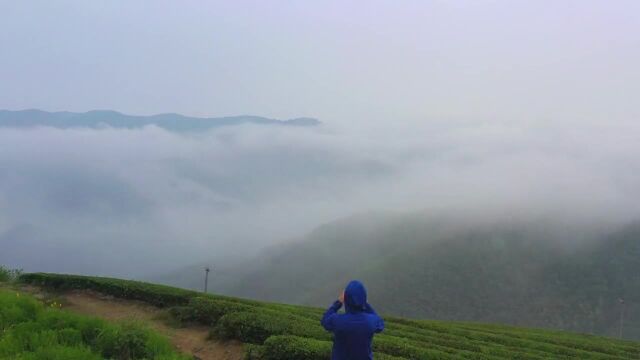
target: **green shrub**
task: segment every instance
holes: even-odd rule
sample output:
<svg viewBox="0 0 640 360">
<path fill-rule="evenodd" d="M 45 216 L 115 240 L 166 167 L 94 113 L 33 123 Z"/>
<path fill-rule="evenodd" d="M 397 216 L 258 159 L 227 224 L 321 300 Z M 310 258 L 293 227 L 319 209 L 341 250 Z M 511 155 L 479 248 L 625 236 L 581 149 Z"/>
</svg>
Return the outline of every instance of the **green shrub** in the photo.
<svg viewBox="0 0 640 360">
<path fill-rule="evenodd" d="M 158 316 L 156 316 L 157 319 L 162 320 L 168 325 L 174 327 L 182 327 L 189 323 L 196 321 L 195 313 L 193 308 L 189 306 L 174 306 L 169 308 L 164 311 Z"/>
<path fill-rule="evenodd" d="M 271 336 L 264 343 L 265 354 L 263 359 L 270 360 L 298 360 L 302 359 L 309 360 L 325 360 L 331 358 L 331 342 L 305 338 L 294 336 Z"/>
<path fill-rule="evenodd" d="M 407 358 L 395 356 L 390 355 L 382 353 L 378 353 L 374 354 L 374 360 L 407 360 Z"/>
<path fill-rule="evenodd" d="M 374 351 L 400 356 L 412 359 L 461 359 L 464 357 L 460 357 L 433 348 L 417 346 L 411 342 L 405 339 L 379 336 L 374 338 L 374 342 L 373 347 Z"/>
<path fill-rule="evenodd" d="M 256 344 L 261 344 L 269 337 L 274 334 L 282 334 L 286 333 L 286 326 L 279 322 L 270 322 L 271 318 L 266 318 L 263 316 L 257 316 L 253 313 L 247 312 L 241 312 L 237 313 L 230 313 L 223 316 L 219 321 L 217 325 L 214 329 L 214 333 L 221 338 L 232 339 L 238 339 L 244 342 Z"/>
<path fill-rule="evenodd" d="M 252 344 L 245 344 L 244 349 L 245 353 L 244 360 L 260 360 L 264 359 L 264 346 L 260 345 Z"/>
<path fill-rule="evenodd" d="M 57 345 L 38 349 L 34 352 L 19 355 L 15 359 L 26 360 L 100 360 L 103 358 L 93 352 L 88 347 L 72 347 Z"/>
<path fill-rule="evenodd" d="M 262 357 L 256 359 L 274 360 L 278 359 L 285 360 L 301 359 L 310 360 L 325 360 L 331 357 L 332 342 L 287 335 L 273 336 L 268 338 L 260 349 Z M 373 355 L 375 360 L 404 360 L 405 358 L 393 356 L 381 353 L 377 353 Z M 252 360 L 255 358 L 249 358 Z"/>
<path fill-rule="evenodd" d="M 255 308 L 249 305 L 222 299 L 206 297 L 199 297 L 201 296 L 191 299 L 188 306 L 192 309 L 193 320 L 202 323 L 210 325 L 216 324 L 220 318 L 227 314 L 237 312 L 251 312 Z"/>
<path fill-rule="evenodd" d="M 12 282 L 14 281 L 21 276 L 22 272 L 22 270 L 18 269 L 10 269 L 2 265 L 0 265 L 0 283 L 5 282 Z"/>
<path fill-rule="evenodd" d="M 0 291 L 0 331 L 4 332 L 6 330 L 10 327 L 16 324 L 35 320 L 43 309 L 42 305 L 33 298 L 24 296 L 19 293 L 17 293 L 6 291 Z"/>
<path fill-rule="evenodd" d="M 78 346 L 83 344 L 83 338 L 81 333 L 78 329 L 72 328 L 64 328 L 57 331 L 57 342 L 62 345 L 67 346 Z"/>
<path fill-rule="evenodd" d="M 219 320 L 215 330 L 216 334 L 224 338 L 231 338 L 238 339 L 244 342 L 259 344 L 263 343 L 266 339 L 273 335 L 292 335 L 330 341 L 331 335 L 319 326 L 319 321 L 313 322 L 303 318 L 298 318 L 285 314 L 271 314 L 267 312 L 236 312 L 226 314 Z"/>
<path fill-rule="evenodd" d="M 90 289 L 117 297 L 136 300 L 140 300 L 153 305 L 161 307 L 166 307 L 180 305 L 186 305 L 192 297 L 198 294 L 196 292 L 174 288 L 166 286 L 133 281 L 122 280 L 118 279 L 94 277 L 74 275 L 62 275 L 42 273 L 32 273 L 30 274 L 24 274 L 19 277 L 20 281 L 58 290 L 77 289 Z"/>
<path fill-rule="evenodd" d="M 133 324 L 125 325 L 114 325 L 98 319 L 86 317 L 66 312 L 56 307 L 45 306 L 30 296 L 0 289 L 0 359 L 70 360 L 99 359 L 129 360 L 140 359 L 186 359 L 186 357 L 176 354 L 167 340 L 152 331 Z"/>
<path fill-rule="evenodd" d="M 140 359 L 149 358 L 151 354 L 146 347 L 147 333 L 140 328 L 128 325 L 126 327 L 105 329 L 98 337 L 96 346 L 102 355 L 107 358 L 128 359 Z"/>
</svg>

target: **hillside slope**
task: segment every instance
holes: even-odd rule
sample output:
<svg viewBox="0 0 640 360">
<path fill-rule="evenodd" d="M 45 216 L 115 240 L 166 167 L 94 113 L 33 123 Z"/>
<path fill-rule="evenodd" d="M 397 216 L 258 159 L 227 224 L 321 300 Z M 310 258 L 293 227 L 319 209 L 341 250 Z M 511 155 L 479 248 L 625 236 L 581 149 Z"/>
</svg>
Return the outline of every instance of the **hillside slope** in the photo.
<svg viewBox="0 0 640 360">
<path fill-rule="evenodd" d="M 640 339 L 640 225 L 632 225 L 622 228 L 599 231 L 571 228 L 547 222 L 522 222 L 460 226 L 446 219 L 425 219 L 419 216 L 409 217 L 370 216 L 349 219 L 321 227 L 303 241 L 275 248 L 249 264 L 240 264 L 234 269 L 222 269 L 214 288 L 228 294 L 265 300 L 324 306 L 349 279 L 358 278 L 366 283 L 378 308 L 385 312 L 401 316 L 435 319 L 490 322 L 560 329 L 614 336 L 618 336 L 621 305 L 617 299 L 624 298 L 626 319 L 623 331 L 625 337 Z M 191 285 L 175 281 L 175 285 Z M 193 273 L 192 280 L 201 278 Z"/>
<path fill-rule="evenodd" d="M 56 294 L 65 303 L 64 308 L 68 311 L 88 316 L 98 317 L 115 323 L 132 322 L 144 324 L 167 338 L 176 349 L 183 353 L 201 359 L 224 360 L 242 360 L 244 354 L 241 344 L 235 341 L 218 341 L 209 338 L 209 327 L 200 325 L 196 325 L 176 327 L 166 320 L 166 315 L 159 308 L 134 300 L 120 299 L 90 291 L 75 290 Z"/>
<path fill-rule="evenodd" d="M 57 290 L 88 289 L 121 298 L 140 300 L 159 307 L 165 307 L 178 319 L 198 322 L 212 326 L 212 331 L 216 336 L 240 340 L 246 344 L 247 359 L 276 360 L 313 360 L 328 359 L 330 352 L 331 336 L 321 328 L 319 322 L 323 309 L 252 301 L 235 298 L 211 295 L 157 285 L 115 279 L 80 276 L 36 273 L 23 275 L 21 281 L 34 285 Z M 374 348 L 377 360 L 422 359 L 485 359 L 489 360 L 506 359 L 637 359 L 640 355 L 640 343 L 562 332 L 517 328 L 505 326 L 435 321 L 418 321 L 385 316 L 385 331 L 374 338 Z"/>
</svg>

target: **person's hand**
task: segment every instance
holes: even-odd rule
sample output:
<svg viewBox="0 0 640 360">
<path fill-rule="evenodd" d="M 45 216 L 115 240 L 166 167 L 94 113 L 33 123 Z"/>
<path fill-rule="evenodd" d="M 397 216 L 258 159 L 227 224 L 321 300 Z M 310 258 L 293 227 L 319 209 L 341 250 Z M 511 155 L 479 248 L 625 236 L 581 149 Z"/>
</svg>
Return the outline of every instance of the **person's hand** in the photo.
<svg viewBox="0 0 640 360">
<path fill-rule="evenodd" d="M 345 295 L 343 290 L 339 296 L 338 300 L 342 303 L 344 303 L 345 300 L 344 299 Z"/>
</svg>

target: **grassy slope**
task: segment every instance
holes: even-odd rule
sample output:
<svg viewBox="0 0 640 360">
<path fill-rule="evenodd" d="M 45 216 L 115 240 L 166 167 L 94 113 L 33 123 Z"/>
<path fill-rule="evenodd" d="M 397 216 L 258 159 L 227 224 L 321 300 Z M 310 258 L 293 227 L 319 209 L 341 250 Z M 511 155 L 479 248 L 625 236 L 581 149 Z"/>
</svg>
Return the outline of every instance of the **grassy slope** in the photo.
<svg viewBox="0 0 640 360">
<path fill-rule="evenodd" d="M 0 289 L 0 359 L 62 360 L 142 359 L 187 360 L 186 356 L 177 355 L 167 340 L 154 332 L 136 325 L 114 325 L 102 320 L 70 313 L 60 309 L 61 305 L 55 302 L 45 304 L 26 294 L 6 289 Z"/>
<path fill-rule="evenodd" d="M 177 318 L 209 324 L 218 336 L 234 338 L 253 345 L 248 347 L 248 359 L 328 359 L 332 338 L 318 324 L 323 309 L 253 301 L 199 293 L 165 286 L 115 279 L 66 275 L 36 273 L 23 275 L 20 279 L 24 282 L 56 289 L 92 289 L 118 297 L 141 300 L 162 307 L 167 307 Z M 640 359 L 640 343 L 600 337 L 545 330 L 516 328 L 506 326 L 436 321 L 420 321 L 387 317 L 385 333 L 375 336 L 374 345 L 377 359 L 571 359 Z"/>
</svg>

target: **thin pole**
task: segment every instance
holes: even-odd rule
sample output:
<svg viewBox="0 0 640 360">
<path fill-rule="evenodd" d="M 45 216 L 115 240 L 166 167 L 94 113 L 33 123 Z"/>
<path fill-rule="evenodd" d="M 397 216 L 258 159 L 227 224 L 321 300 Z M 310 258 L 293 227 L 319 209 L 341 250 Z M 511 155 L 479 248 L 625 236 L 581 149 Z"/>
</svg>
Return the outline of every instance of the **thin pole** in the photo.
<svg viewBox="0 0 640 360">
<path fill-rule="evenodd" d="M 204 293 L 207 293 L 208 283 L 208 276 L 211 268 L 207 267 L 205 269 L 205 278 Z"/>
<path fill-rule="evenodd" d="M 624 317 L 625 307 L 625 302 L 624 300 L 620 298 L 619 301 L 621 305 L 620 321 L 619 328 L 619 337 L 622 338 L 623 336 Z"/>
</svg>

